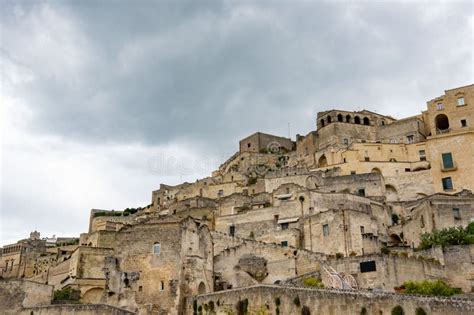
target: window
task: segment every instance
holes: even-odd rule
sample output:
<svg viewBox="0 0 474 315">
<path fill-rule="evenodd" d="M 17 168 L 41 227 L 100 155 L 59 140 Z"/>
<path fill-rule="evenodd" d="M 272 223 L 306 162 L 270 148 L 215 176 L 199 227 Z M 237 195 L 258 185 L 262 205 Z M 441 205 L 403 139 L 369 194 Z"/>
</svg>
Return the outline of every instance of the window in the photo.
<svg viewBox="0 0 474 315">
<path fill-rule="evenodd" d="M 442 103 L 438 103 L 436 106 L 436 109 L 439 110 L 443 110 L 444 109 L 444 105 Z"/>
<path fill-rule="evenodd" d="M 407 143 L 411 144 L 412 143 L 414 142 L 414 135 L 408 135 L 407 138 Z"/>
<path fill-rule="evenodd" d="M 282 223 L 281 226 L 282 231 L 283 230 L 287 230 L 289 227 L 289 223 Z"/>
<path fill-rule="evenodd" d="M 458 107 L 459 106 L 467 105 L 465 103 L 464 97 L 459 97 L 457 100 Z"/>
<path fill-rule="evenodd" d="M 224 191 L 222 189 L 218 191 L 218 197 L 222 197 L 224 195 Z"/>
<path fill-rule="evenodd" d="M 288 247 L 288 241 L 281 241 L 281 246 L 286 247 Z"/>
<path fill-rule="evenodd" d="M 360 188 L 359 190 L 358 188 L 358 195 L 361 196 L 365 196 L 365 189 L 364 188 Z"/>
<path fill-rule="evenodd" d="M 356 171 L 351 171 L 350 174 L 352 175 L 356 175 Z"/>
<path fill-rule="evenodd" d="M 405 168 L 405 172 L 410 172 L 412 170 L 409 168 Z"/>
<path fill-rule="evenodd" d="M 455 220 L 459 220 L 461 219 L 460 210 L 459 208 L 455 208 L 451 209 L 453 210 L 453 216 Z"/>
<path fill-rule="evenodd" d="M 467 127 L 467 120 L 465 119 L 463 119 L 459 122 L 461 123 L 461 127 Z"/>
<path fill-rule="evenodd" d="M 453 158 L 452 157 L 452 153 L 443 153 L 442 156 L 443 165 L 443 169 L 450 169 L 454 168 Z"/>
<path fill-rule="evenodd" d="M 348 138 L 344 138 L 343 141 L 344 145 L 348 145 L 349 143 L 349 139 Z"/>
<path fill-rule="evenodd" d="M 419 150 L 419 155 L 420 161 L 426 161 L 426 154 L 425 150 Z"/>
<path fill-rule="evenodd" d="M 444 190 L 451 190 L 453 189 L 453 185 L 451 177 L 444 177 L 446 178 L 442 178 L 443 191 Z"/>
<path fill-rule="evenodd" d="M 247 143 L 247 147 L 250 148 L 251 147 L 251 143 Z"/>
<path fill-rule="evenodd" d="M 159 255 L 161 251 L 161 244 L 159 242 L 155 242 L 157 243 L 154 243 L 153 248 L 153 252 L 155 255 Z"/>
<path fill-rule="evenodd" d="M 164 281 L 160 281 L 160 288 L 162 292 L 164 289 Z"/>
<path fill-rule="evenodd" d="M 366 156 L 364 159 L 364 161 L 370 161 L 370 158 Z"/>
<path fill-rule="evenodd" d="M 361 235 L 362 233 L 363 235 L 365 231 L 364 226 L 360 226 Z"/>
<path fill-rule="evenodd" d="M 370 272 L 376 271 L 376 262 L 374 261 L 367 261 L 365 262 L 361 262 L 360 265 L 360 269 L 361 273 Z"/>
<path fill-rule="evenodd" d="M 232 225 L 230 226 L 229 227 L 229 235 L 233 237 L 235 234 L 235 227 L 236 226 Z"/>
<path fill-rule="evenodd" d="M 323 227 L 323 234 L 324 236 L 328 236 L 329 234 L 329 226 L 328 224 L 324 224 Z"/>
</svg>

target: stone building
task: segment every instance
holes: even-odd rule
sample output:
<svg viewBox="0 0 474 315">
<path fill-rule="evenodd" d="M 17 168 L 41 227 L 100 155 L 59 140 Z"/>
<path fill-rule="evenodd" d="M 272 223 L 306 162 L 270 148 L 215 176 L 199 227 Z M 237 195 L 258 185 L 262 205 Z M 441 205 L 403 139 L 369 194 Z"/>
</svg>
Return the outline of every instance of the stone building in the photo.
<svg viewBox="0 0 474 315">
<path fill-rule="evenodd" d="M 316 277 L 328 288 L 367 289 L 392 292 L 405 281 L 441 279 L 468 292 L 474 291 L 474 244 L 417 251 L 421 235 L 445 228 L 469 225 L 474 219 L 474 128 L 474 84 L 453 89 L 427 103 L 427 110 L 416 116 L 399 119 L 365 110 L 355 112 L 332 110 L 317 113 L 315 129 L 304 136 L 296 135 L 296 140 L 257 132 L 239 141 L 239 150 L 207 177 L 177 185 L 162 184 L 152 192 L 150 205 L 122 210 L 91 210 L 88 231 L 80 235 L 79 244 L 70 244 L 68 239 L 55 239 L 53 246 L 33 232 L 30 239 L 3 247 L 0 257 L 0 270 L 2 278 L 23 278 L 51 286 L 55 289 L 71 288 L 78 292 L 82 303 L 105 304 L 141 314 L 184 314 L 194 306 L 189 303 L 190 295 L 211 296 L 216 291 L 223 291 L 221 308 L 233 309 L 235 305 L 225 305 L 224 299 L 237 303 L 232 290 L 252 286 L 302 284 L 304 277 Z M 255 304 L 277 290 L 264 288 L 256 295 Z M 328 308 L 308 299 L 308 303 L 323 311 L 340 308 Z M 390 306 L 398 298 L 384 294 Z M 434 301 L 427 304 L 427 309 L 439 309 Z M 374 311 L 386 310 L 384 305 L 373 306 Z M 410 310 L 415 309 L 411 303 L 404 302 Z"/>
</svg>

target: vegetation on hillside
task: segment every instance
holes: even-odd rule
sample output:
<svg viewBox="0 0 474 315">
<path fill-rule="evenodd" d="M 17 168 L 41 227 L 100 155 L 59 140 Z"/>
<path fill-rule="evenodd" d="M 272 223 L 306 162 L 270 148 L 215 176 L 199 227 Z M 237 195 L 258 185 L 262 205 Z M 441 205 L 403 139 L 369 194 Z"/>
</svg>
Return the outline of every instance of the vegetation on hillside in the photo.
<svg viewBox="0 0 474 315">
<path fill-rule="evenodd" d="M 424 281 L 408 281 L 404 282 L 400 288 L 395 288 L 400 292 L 406 294 L 430 295 L 435 296 L 450 296 L 462 293 L 461 289 L 457 288 L 453 288 L 443 281 L 442 280 L 430 281 L 426 280 Z"/>
<path fill-rule="evenodd" d="M 418 249 L 423 250 L 431 248 L 435 246 L 440 246 L 444 247 L 450 245 L 461 245 L 474 244 L 474 222 L 472 222 L 465 228 L 460 226 L 447 228 L 440 230 L 435 230 L 430 233 L 426 233 L 422 234 L 420 239 L 421 241 Z"/>
</svg>

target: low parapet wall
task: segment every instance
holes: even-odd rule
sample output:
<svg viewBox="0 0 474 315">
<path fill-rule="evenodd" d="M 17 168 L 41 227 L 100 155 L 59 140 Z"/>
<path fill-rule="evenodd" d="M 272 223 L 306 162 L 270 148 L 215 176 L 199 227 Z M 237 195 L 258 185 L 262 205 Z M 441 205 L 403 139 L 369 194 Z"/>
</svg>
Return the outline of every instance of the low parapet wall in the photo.
<svg viewBox="0 0 474 315">
<path fill-rule="evenodd" d="M 66 314 L 83 315 L 134 315 L 135 313 L 122 309 L 108 305 L 102 304 L 67 304 L 63 305 L 54 305 L 38 307 L 28 308 L 22 310 L 21 315 L 62 315 Z"/>
<path fill-rule="evenodd" d="M 429 315 L 440 315 L 444 314 L 457 315 L 474 314 L 474 301 L 468 299 L 431 297 L 377 292 L 318 289 L 288 287 L 271 285 L 259 285 L 249 287 L 223 291 L 186 298 L 186 314 L 192 315 L 194 312 L 214 310 L 216 314 L 237 314 L 242 313 L 242 309 L 246 308 L 249 314 L 337 314 L 361 314 L 365 308 L 367 314 L 391 314 L 393 308 L 399 306 L 404 310 L 404 314 L 415 314 L 420 307 Z"/>
</svg>

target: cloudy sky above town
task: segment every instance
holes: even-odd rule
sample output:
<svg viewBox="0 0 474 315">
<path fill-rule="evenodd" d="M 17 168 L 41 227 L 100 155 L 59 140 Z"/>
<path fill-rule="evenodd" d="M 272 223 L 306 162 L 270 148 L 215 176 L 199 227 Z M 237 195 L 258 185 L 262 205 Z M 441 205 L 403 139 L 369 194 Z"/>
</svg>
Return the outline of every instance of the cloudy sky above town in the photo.
<svg viewBox="0 0 474 315">
<path fill-rule="evenodd" d="M 73 236 L 86 231 L 90 208 L 117 209 L 148 205 L 151 201 L 151 191 L 157 189 L 160 183 L 175 184 L 205 176 L 237 150 L 239 139 L 257 130 L 284 136 L 307 133 L 315 128 L 316 112 L 334 108 L 353 110 L 367 109 L 400 118 L 421 113 L 427 100 L 442 94 L 444 90 L 473 82 L 473 6 L 468 2 L 340 2 L 333 3 L 309 1 L 125 1 L 121 0 L 87 1 L 3 1 L 0 10 L 1 119 L 0 246 L 28 236 L 30 231 L 37 229 L 44 236 Z"/>
</svg>

